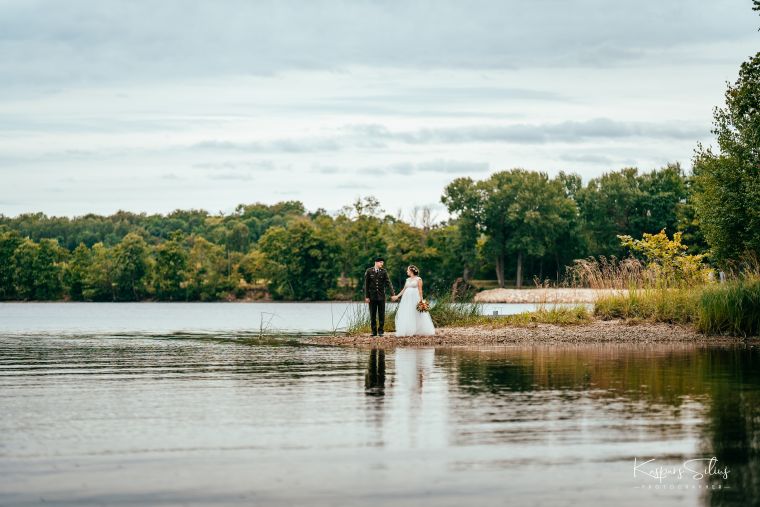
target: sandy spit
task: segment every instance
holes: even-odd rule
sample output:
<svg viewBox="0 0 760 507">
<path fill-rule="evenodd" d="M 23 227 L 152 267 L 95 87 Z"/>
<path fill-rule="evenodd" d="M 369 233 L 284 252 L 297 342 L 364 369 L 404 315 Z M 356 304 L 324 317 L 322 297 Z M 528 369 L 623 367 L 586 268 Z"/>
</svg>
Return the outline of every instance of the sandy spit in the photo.
<svg viewBox="0 0 760 507">
<path fill-rule="evenodd" d="M 592 303 L 600 296 L 619 294 L 625 294 L 628 290 L 613 289 L 567 288 L 548 288 L 514 289 L 497 288 L 478 292 L 474 297 L 475 302 L 490 303 L 573 303 Z"/>
<path fill-rule="evenodd" d="M 632 324 L 617 320 L 609 321 L 596 320 L 588 324 L 565 326 L 539 324 L 529 327 L 512 326 L 495 329 L 480 326 L 476 327 L 454 327 L 437 329 L 435 336 L 395 337 L 392 332 L 380 338 L 372 337 L 368 334 L 352 336 L 323 336 L 306 338 L 307 343 L 354 346 L 431 346 L 517 344 L 523 345 L 538 344 L 631 343 L 651 344 L 664 343 L 735 344 L 747 344 L 760 345 L 760 337 L 744 338 L 704 335 L 688 327 L 658 323 L 638 323 Z"/>
</svg>

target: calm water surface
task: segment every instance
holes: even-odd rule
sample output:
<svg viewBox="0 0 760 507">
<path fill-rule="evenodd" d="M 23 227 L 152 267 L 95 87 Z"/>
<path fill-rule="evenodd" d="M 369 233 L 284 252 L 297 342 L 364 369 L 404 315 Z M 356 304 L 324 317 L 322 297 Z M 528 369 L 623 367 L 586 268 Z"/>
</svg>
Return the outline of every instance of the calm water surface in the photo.
<svg viewBox="0 0 760 507">
<path fill-rule="evenodd" d="M 256 332 L 262 330 L 270 332 L 302 332 L 344 330 L 353 317 L 367 312 L 366 304 L 347 302 L 288 303 L 255 302 L 249 303 L 80 303 L 76 302 L 24 303 L 0 303 L 0 333 L 47 333 L 62 334 L 140 332 L 146 333 L 199 332 Z M 513 314 L 535 309 L 535 304 L 484 304 L 480 306 L 484 314 Z M 388 302 L 386 310 L 390 311 L 396 304 Z"/>
<path fill-rule="evenodd" d="M 140 304 L 93 311 L 85 333 L 75 333 L 57 305 L 37 305 L 37 332 L 5 320 L 0 331 L 0 505 L 579 505 L 754 505 L 760 496 L 760 351 L 749 347 L 588 345 L 481 348 L 364 349 L 305 345 L 297 336 L 263 339 L 241 332 L 210 332 L 185 326 L 192 333 L 144 334 L 153 327 Z M 633 470 L 634 461 L 656 459 L 644 471 L 661 465 L 674 472 L 688 459 L 718 457 L 717 468 L 729 467 L 727 478 L 716 474 L 699 480 L 668 476 L 661 482 Z M 241 305 L 186 305 L 186 314 L 172 314 L 184 324 L 219 318 L 220 309 Z M 124 312 L 134 328 L 119 323 L 119 333 L 93 333 L 92 329 L 109 327 L 110 312 Z"/>
</svg>

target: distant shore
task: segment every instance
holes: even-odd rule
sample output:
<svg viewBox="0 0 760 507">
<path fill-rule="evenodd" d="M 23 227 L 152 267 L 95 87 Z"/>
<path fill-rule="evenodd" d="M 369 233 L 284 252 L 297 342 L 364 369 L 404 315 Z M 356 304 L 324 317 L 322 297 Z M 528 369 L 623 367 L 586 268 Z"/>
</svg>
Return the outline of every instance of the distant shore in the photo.
<svg viewBox="0 0 760 507">
<path fill-rule="evenodd" d="M 622 289 L 557 288 L 540 288 L 510 289 L 498 288 L 485 290 L 474 294 L 474 301 L 480 303 L 536 304 L 574 304 L 593 303 L 600 297 L 613 294 L 625 294 L 628 290 Z M 179 300 L 171 301 L 167 300 L 145 299 L 134 301 L 76 301 L 68 299 L 50 300 L 5 300 L 0 302 L 15 303 L 79 303 L 83 302 L 114 303 L 166 303 L 170 302 L 183 303 L 198 303 L 202 302 L 217 303 L 353 303 L 364 303 L 360 300 L 340 300 L 342 299 L 313 301 L 307 300 L 275 300 L 268 298 L 251 299 L 245 298 L 237 299 L 224 299 L 209 301 L 200 301 L 196 300 L 188 301 Z"/>
<path fill-rule="evenodd" d="M 549 324 L 537 324 L 530 326 L 509 326 L 494 328 L 483 326 L 438 328 L 435 336 L 396 337 L 392 331 L 379 338 L 364 334 L 352 336 L 319 336 L 306 339 L 308 343 L 354 346 L 407 346 L 494 345 L 567 344 L 618 343 L 634 344 L 685 343 L 724 345 L 752 343 L 760 346 L 760 337 L 745 338 L 702 334 L 687 326 L 658 323 L 634 323 L 618 320 L 605 321 L 594 320 L 587 324 L 561 326 Z"/>
<path fill-rule="evenodd" d="M 599 297 L 616 294 L 627 294 L 627 289 L 601 289 L 579 288 L 538 288 L 516 289 L 497 288 L 482 291 L 475 294 L 474 301 L 482 303 L 531 303 L 535 304 L 542 303 L 552 304 L 594 303 Z"/>
</svg>

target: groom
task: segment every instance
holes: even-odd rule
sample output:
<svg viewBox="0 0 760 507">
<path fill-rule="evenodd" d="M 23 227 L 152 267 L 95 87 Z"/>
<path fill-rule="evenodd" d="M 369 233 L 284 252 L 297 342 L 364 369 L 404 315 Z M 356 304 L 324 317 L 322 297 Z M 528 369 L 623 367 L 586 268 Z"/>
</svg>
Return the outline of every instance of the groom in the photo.
<svg viewBox="0 0 760 507">
<path fill-rule="evenodd" d="M 377 336 L 379 331 L 379 335 L 383 337 L 385 315 L 386 285 L 390 290 L 392 297 L 395 293 L 387 271 L 383 268 L 385 260 L 381 257 L 375 257 L 374 267 L 368 268 L 365 273 L 364 282 L 364 286 L 365 302 L 369 304 L 370 317 L 372 336 Z"/>
</svg>

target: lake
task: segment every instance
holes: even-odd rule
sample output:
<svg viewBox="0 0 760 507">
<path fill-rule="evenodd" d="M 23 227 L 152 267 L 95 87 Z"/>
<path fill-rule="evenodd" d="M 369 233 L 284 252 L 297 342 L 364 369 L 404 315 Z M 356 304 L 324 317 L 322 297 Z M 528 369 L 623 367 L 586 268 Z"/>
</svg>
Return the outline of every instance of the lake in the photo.
<svg viewBox="0 0 760 507">
<path fill-rule="evenodd" d="M 110 304 L 0 304 L 0 505 L 317 505 L 495 505 L 753 505 L 760 499 L 760 353 L 756 347 L 683 344 L 405 348 L 372 349 L 309 345 L 296 333 L 275 337 L 256 335 L 260 304 Z M 283 318 L 282 329 L 320 331 L 315 322 L 329 322 L 330 304 L 268 307 Z"/>
<path fill-rule="evenodd" d="M 60 334 L 83 333 L 121 333 L 141 332 L 145 333 L 202 332 L 237 332 L 250 333 L 264 331 L 271 333 L 325 332 L 345 329 L 352 317 L 362 312 L 367 313 L 367 304 L 355 302 L 276 303 L 268 302 L 235 303 L 221 302 L 209 303 L 159 302 L 109 303 L 65 302 L 26 302 L 0 303 L 0 333 L 51 333 Z M 533 310 L 537 306 L 533 304 L 489 304 L 481 304 L 483 313 L 513 314 Z M 397 304 L 388 302 L 387 312 Z"/>
</svg>

